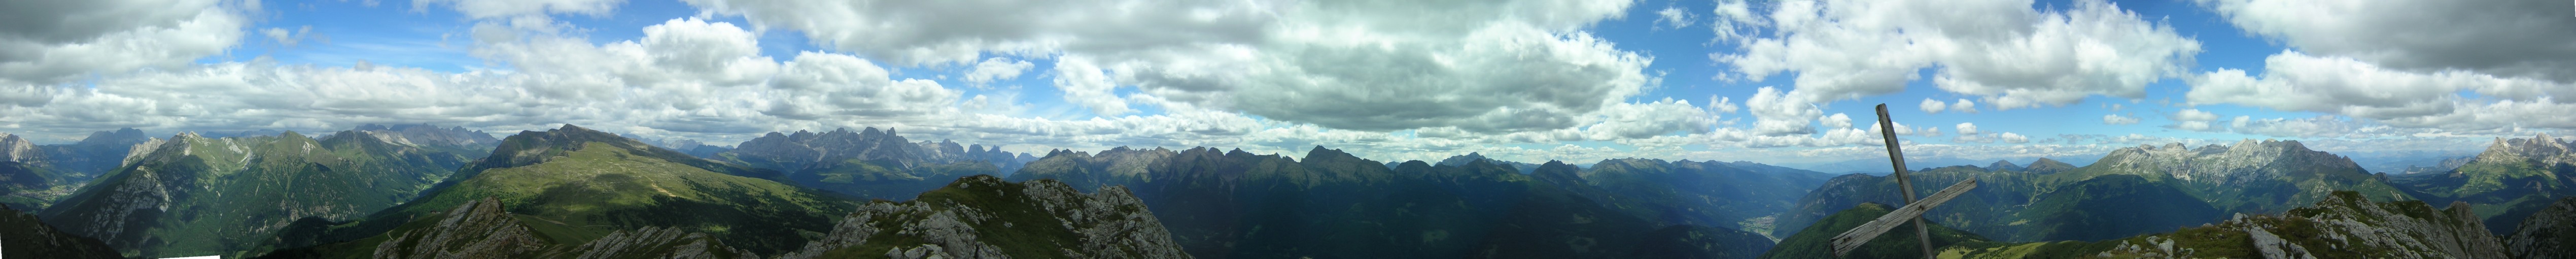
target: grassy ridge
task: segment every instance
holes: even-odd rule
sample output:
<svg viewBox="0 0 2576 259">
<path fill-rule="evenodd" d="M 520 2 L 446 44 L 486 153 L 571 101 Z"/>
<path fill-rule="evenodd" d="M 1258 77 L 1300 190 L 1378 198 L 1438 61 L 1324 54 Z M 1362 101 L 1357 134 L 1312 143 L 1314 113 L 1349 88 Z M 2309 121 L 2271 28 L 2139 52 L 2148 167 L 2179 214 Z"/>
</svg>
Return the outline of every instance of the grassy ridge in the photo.
<svg viewBox="0 0 2576 259">
<path fill-rule="evenodd" d="M 493 154 L 467 167 L 419 198 L 353 222 L 303 221 L 271 243 L 270 247 L 320 246 L 299 253 L 360 253 L 451 208 L 478 200 L 491 199 L 539 237 L 552 244 L 583 244 L 620 232 L 646 227 L 670 228 L 681 233 L 700 233 L 758 254 L 775 254 L 796 248 L 829 230 L 838 217 L 858 204 L 847 197 L 777 182 L 775 171 L 745 168 L 692 157 L 600 132 L 570 126 L 547 132 L 524 132 L 504 140 Z"/>
</svg>

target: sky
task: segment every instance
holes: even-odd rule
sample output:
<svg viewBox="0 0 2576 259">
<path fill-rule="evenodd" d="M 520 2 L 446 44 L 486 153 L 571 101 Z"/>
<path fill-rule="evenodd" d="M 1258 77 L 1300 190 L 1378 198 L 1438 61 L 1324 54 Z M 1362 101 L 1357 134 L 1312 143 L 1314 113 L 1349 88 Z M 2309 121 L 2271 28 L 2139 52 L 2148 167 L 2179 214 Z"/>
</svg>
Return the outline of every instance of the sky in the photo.
<svg viewBox="0 0 2576 259">
<path fill-rule="evenodd" d="M 2138 145 L 2235 143 L 2246 139 L 2301 140 L 2312 148 L 2354 156 L 2385 154 L 2472 155 L 2497 138 L 2563 134 L 2575 127 L 2576 101 L 2553 98 L 2576 93 L 2576 4 L 2555 0 L 2199 0 L 2189 1 L 1865 0 L 1781 1 L 1709 0 L 1277 1 L 1051 0 L 865 1 L 719 0 L 390 0 L 338 1 L 104 0 L 0 2 L 0 131 L 44 143 L 71 143 L 89 132 L 131 127 L 159 134 L 261 130 L 331 132 L 368 124 L 436 124 L 508 134 L 569 124 L 648 137 L 728 145 L 771 132 L 892 127 L 911 139 L 1006 145 L 1009 151 L 1205 146 L 1298 156 L 1319 145 L 1382 161 L 1433 160 L 1471 152 L 1517 161 L 1641 158 L 1809 163 L 1885 158 L 1873 105 L 1886 104 L 1909 156 L 2017 160 L 2094 155 Z"/>
</svg>

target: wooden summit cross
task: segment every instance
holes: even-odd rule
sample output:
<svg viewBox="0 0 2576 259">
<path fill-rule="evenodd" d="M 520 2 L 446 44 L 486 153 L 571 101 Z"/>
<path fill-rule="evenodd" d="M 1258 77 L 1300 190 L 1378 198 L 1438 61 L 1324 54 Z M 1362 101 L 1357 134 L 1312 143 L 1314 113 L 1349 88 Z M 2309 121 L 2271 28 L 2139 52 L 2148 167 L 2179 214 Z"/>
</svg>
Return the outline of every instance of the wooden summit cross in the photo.
<svg viewBox="0 0 2576 259">
<path fill-rule="evenodd" d="M 1905 205 L 1889 213 L 1832 238 L 1833 253 L 1837 257 L 1843 257 L 1875 238 L 1910 220 L 1913 224 L 1925 258 L 1935 257 L 1928 234 L 1928 229 L 1921 219 L 1920 215 L 1935 207 L 1976 187 L 1975 178 L 1968 178 L 1920 200 L 1916 200 L 1912 185 L 1908 179 L 1906 167 L 1885 104 L 1880 104 L 1875 107 L 1879 118 L 1879 126 L 1885 141 L 1894 169 L 1891 175 L 1896 179 L 1906 201 Z"/>
</svg>

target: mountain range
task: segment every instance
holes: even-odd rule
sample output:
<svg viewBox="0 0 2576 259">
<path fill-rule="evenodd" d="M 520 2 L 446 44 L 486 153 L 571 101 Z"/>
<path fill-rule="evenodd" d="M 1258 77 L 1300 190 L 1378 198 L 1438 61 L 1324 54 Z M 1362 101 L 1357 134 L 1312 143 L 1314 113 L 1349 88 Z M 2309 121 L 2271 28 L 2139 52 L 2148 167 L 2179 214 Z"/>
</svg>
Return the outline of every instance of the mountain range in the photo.
<svg viewBox="0 0 2576 259">
<path fill-rule="evenodd" d="M 219 138 L 184 132 L 167 138 L 140 137 L 137 130 L 106 131 L 74 144 L 40 145 L 0 133 L 0 206 L 32 212 L 1 211 L 0 256 L 49 258 L 221 256 L 273 258 L 1001 258 L 1825 258 L 1825 239 L 1902 205 L 1893 178 L 1879 174 L 1831 174 L 1759 163 L 1619 158 L 1585 164 L 1509 162 L 1472 153 L 1435 161 L 1381 162 L 1317 145 L 1298 158 L 1208 147 L 1181 149 L 1120 147 L 1098 151 L 1051 150 L 1040 156 L 948 141 L 913 141 L 891 129 L 773 132 L 727 148 L 684 140 L 644 139 L 569 125 L 508 135 L 416 124 L 372 125 L 314 136 L 288 131 L 250 131 Z M 2243 141 L 2228 145 L 2131 147 L 2115 150 L 2082 167 L 2052 159 L 1942 163 L 1908 173 L 1921 193 L 1973 178 L 1980 186 L 1923 215 L 1943 256 L 2002 258 L 2213 256 L 2240 257 L 2463 255 L 2485 258 L 2550 258 L 2576 253 L 2564 248 L 2576 227 L 2576 198 L 2569 198 L 2574 143 L 2545 136 L 2499 140 L 2479 156 L 2451 159 L 2440 173 L 2376 174 L 2347 157 L 2308 149 L 2297 141 Z M 1912 257 L 1921 252 L 1907 229 L 1866 244 L 1858 257 Z"/>
<path fill-rule="evenodd" d="M 952 141 L 928 142 L 911 142 L 891 128 L 883 131 L 870 127 L 856 133 L 845 128 L 821 133 L 799 131 L 792 133 L 773 132 L 741 143 L 736 148 L 710 154 L 709 158 L 745 166 L 782 172 L 791 182 L 858 197 L 903 200 L 966 176 L 975 175 L 1007 175 L 1034 158 L 1002 150 L 1000 146 L 986 147 L 980 144 L 964 146 Z"/>
<path fill-rule="evenodd" d="M 188 236 L 265 236 L 293 221 L 309 217 L 330 220 L 345 220 L 401 204 L 470 159 L 460 150 L 422 147 L 405 140 L 404 136 L 380 131 L 352 131 L 317 140 L 291 131 L 278 136 L 216 139 L 185 133 L 166 139 L 154 139 L 137 146 L 124 167 L 110 172 L 44 210 L 40 217 L 68 232 L 101 239 L 112 246 L 144 256 L 170 257 L 244 250 L 254 239 L 170 238 Z"/>
<path fill-rule="evenodd" d="M 2178 144 L 2117 149 L 2091 165 L 2079 167 L 2044 159 L 2024 167 L 2002 162 L 1989 168 L 1966 166 L 1928 168 L 1912 173 L 1915 189 L 1925 194 L 1963 179 L 1976 178 L 1980 186 L 1958 199 L 1926 213 L 1925 219 L 2002 241 L 2082 240 L 2094 241 L 2169 230 L 2178 227 L 2218 221 L 2230 213 L 2277 214 L 2292 208 L 2284 204 L 2308 204 L 2327 198 L 2325 191 L 2355 191 L 2377 201 L 2395 200 L 2410 197 L 2341 156 L 2307 149 L 2296 141 L 2245 141 L 2234 144 L 2186 148 Z M 1834 212 L 1862 203 L 1902 204 L 1892 177 L 1854 174 L 1839 177 L 1801 198 L 1798 208 L 1780 217 L 1778 231 L 1795 231 Z M 1774 236 L 1788 236 L 1795 233 L 1775 232 Z"/>
<path fill-rule="evenodd" d="M 1054 179 L 1087 189 L 1126 185 L 1166 224 L 1182 247 L 1199 258 L 1394 257 L 1613 257 L 1655 255 L 1706 255 L 1724 258 L 1748 258 L 1768 248 L 1772 240 L 1740 229 L 1742 222 L 1786 209 L 1792 195 L 1823 181 L 1825 174 L 1781 168 L 1743 169 L 1729 163 L 1627 159 L 1602 161 L 1588 171 L 1555 161 L 1526 170 L 1488 159 L 1450 159 L 1464 164 L 1439 164 L 1408 160 L 1390 168 L 1338 150 L 1315 147 L 1301 159 L 1203 147 L 1180 150 L 1119 148 L 1101 152 L 1055 151 L 1010 177 L 1015 180 Z"/>
<path fill-rule="evenodd" d="M 2498 237 L 2485 233 L 2483 226 L 2464 204 L 2455 203 L 2440 210 L 2422 201 L 2375 202 L 2359 192 L 2335 191 L 2317 202 L 2276 215 L 2236 214 L 2230 219 L 2169 232 L 2093 242 L 2067 241 L 2018 243 L 1966 242 L 1939 250 L 1946 257 L 1973 258 L 2404 258 L 2508 258 Z"/>
<path fill-rule="evenodd" d="M 2413 174 L 2390 178 L 2392 182 L 2412 196 L 2430 202 L 2464 202 L 2471 205 L 2493 234 L 2511 233 L 2522 219 L 2546 207 L 2558 198 L 2576 194 L 2576 172 L 2576 152 L 2571 152 L 2571 143 L 2541 133 L 2533 138 L 2497 139 L 2487 149 L 2456 169 L 2442 173 Z"/>
</svg>

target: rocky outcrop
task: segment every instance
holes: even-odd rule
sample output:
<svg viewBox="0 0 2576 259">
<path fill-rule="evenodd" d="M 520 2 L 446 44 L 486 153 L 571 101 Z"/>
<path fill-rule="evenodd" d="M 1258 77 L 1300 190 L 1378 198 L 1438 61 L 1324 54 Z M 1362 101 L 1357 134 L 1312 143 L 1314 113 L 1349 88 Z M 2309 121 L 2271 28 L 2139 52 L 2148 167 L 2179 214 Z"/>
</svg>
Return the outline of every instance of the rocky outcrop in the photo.
<svg viewBox="0 0 2576 259">
<path fill-rule="evenodd" d="M 2266 230 L 2258 228 L 2244 230 L 2249 236 L 2250 242 L 2258 251 L 2262 258 L 2314 258 L 2305 247 L 2290 243 L 2276 235 Z"/>
<path fill-rule="evenodd" d="M 2331 198 L 2318 203 L 2318 207 L 2295 210 L 2291 213 L 2319 223 L 2327 238 L 2345 243 L 2332 248 L 2367 247 L 2387 248 L 2390 256 L 2413 258 L 2426 258 L 2448 256 L 2459 256 L 2469 258 L 2502 258 L 2500 240 L 2488 233 L 2466 203 L 2453 203 L 2448 208 L 2436 211 L 2432 207 L 2418 202 L 2374 203 L 2354 193 L 2339 192 Z"/>
<path fill-rule="evenodd" d="M 2497 238 L 2489 234 L 2466 204 L 2455 203 L 2444 209 L 2437 209 L 2420 201 L 2372 202 L 2355 192 L 2339 191 L 2309 207 L 2298 208 L 2277 216 L 2239 214 L 2232 219 L 2216 224 L 2184 229 L 2174 233 L 2135 237 L 2120 242 L 2177 239 L 2197 257 L 2309 258 L 2506 258 L 2505 249 Z M 2139 252 L 2116 249 L 2102 252 L 2106 255 L 2144 255 Z M 2166 249 L 2165 255 L 2173 254 L 2174 249 Z M 2237 251 L 2246 254 L 2222 254 Z"/>
<path fill-rule="evenodd" d="M 551 243 L 538 238 L 529 228 L 507 214 L 497 199 L 486 198 L 479 200 L 471 201 L 450 210 L 434 225 L 399 234 L 377 246 L 372 257 L 381 259 L 410 258 L 514 258 L 537 254 L 547 248 Z"/>
<path fill-rule="evenodd" d="M 1059 258 L 1188 258 L 1152 214 L 1123 187 L 1107 187 L 1087 196 L 1062 183 L 1048 179 L 1013 184 L 991 176 L 971 176 L 907 202 L 878 201 L 864 206 L 837 225 L 831 234 L 783 258 L 836 258 L 856 256 L 906 258 L 997 258 L 1020 257 Z M 863 247 L 892 247 L 882 251 L 859 251 Z"/>
<path fill-rule="evenodd" d="M 570 254 L 578 254 L 570 258 L 587 259 L 631 258 L 729 258 L 752 259 L 758 257 L 751 253 L 726 246 L 710 236 L 702 233 L 687 232 L 676 228 L 660 227 L 647 227 L 642 229 L 615 232 L 575 248 Z"/>
<path fill-rule="evenodd" d="M 2495 236 L 2488 235 L 2466 204 L 2453 203 L 2442 210 L 2420 201 L 2372 202 L 2357 192 L 2337 191 L 2313 205 L 2291 210 L 2279 215 L 2237 214 L 2230 220 L 2158 234 L 2136 236 L 2093 243 L 2060 241 L 2012 244 L 1998 243 L 1965 244 L 1942 248 L 1943 258 L 2402 258 L 2507 258 L 2506 250 Z"/>
<path fill-rule="evenodd" d="M 2505 247 L 2513 258 L 2576 258 L 2576 197 L 2558 199 L 2555 203 L 2523 220 L 2520 226 L 2507 240 Z"/>
<path fill-rule="evenodd" d="M 31 142 L 15 135 L 4 133 L 0 133 L 0 162 L 35 163 L 41 161 L 42 153 L 37 150 L 35 145 Z"/>
</svg>

